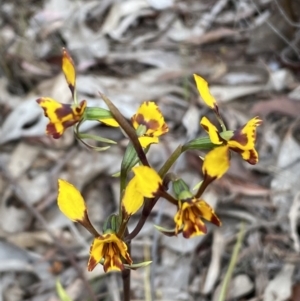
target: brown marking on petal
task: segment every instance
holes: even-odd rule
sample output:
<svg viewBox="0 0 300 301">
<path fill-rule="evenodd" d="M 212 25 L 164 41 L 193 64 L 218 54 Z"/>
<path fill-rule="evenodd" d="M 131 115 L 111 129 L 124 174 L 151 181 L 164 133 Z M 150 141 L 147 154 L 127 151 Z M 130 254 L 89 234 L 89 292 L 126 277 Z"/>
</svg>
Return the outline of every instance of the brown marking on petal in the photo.
<svg viewBox="0 0 300 301">
<path fill-rule="evenodd" d="M 216 103 L 215 102 L 214 107 L 213 109 L 218 116 L 221 117 L 219 111 L 219 109 Z"/>
<path fill-rule="evenodd" d="M 239 154 L 241 154 L 245 151 L 237 147 L 230 147 L 230 150 L 235 152 Z"/>
<path fill-rule="evenodd" d="M 211 218 L 210 222 L 217 226 L 221 226 L 222 223 L 221 222 L 219 218 L 218 218 L 214 213 Z"/>
<path fill-rule="evenodd" d="M 201 125 L 206 132 L 209 132 L 209 129 L 206 125 L 202 124 Z"/>
<path fill-rule="evenodd" d="M 55 110 L 55 113 L 59 120 L 60 119 L 61 119 L 66 116 L 70 114 L 74 115 L 73 114 L 73 112 L 70 104 L 60 104 L 63 106 Z"/>
<path fill-rule="evenodd" d="M 48 117 L 47 110 L 45 106 L 44 108 L 41 104 L 44 102 L 43 98 L 40 98 L 35 101 L 40 105 L 44 112 L 44 116 L 47 117 Z"/>
<path fill-rule="evenodd" d="M 111 257 L 107 255 L 106 254 L 105 259 L 103 266 L 105 272 L 107 272 L 111 269 L 112 265 L 113 267 L 117 267 L 120 271 L 124 270 L 124 266 L 121 261 L 120 257 L 116 256 Z"/>
<path fill-rule="evenodd" d="M 61 136 L 61 134 L 57 132 L 56 128 L 54 124 L 50 122 L 50 123 L 47 124 L 46 129 L 46 133 L 50 135 L 55 139 L 59 139 Z"/>
<path fill-rule="evenodd" d="M 128 252 L 126 252 L 126 257 L 124 258 L 127 262 L 130 266 L 133 262 L 133 261 Z"/>
<path fill-rule="evenodd" d="M 202 212 L 199 207 L 198 207 L 196 203 L 190 207 L 190 209 L 193 213 L 196 217 L 197 216 L 202 217 Z"/>
<path fill-rule="evenodd" d="M 258 160 L 258 156 L 256 155 L 256 151 L 253 149 L 249 150 L 246 151 L 249 151 L 250 155 L 248 160 L 246 160 L 249 164 L 253 165 L 257 164 Z M 236 152 L 237 153 L 241 155 L 241 154 L 245 151 L 238 148 L 230 147 L 231 150 Z"/>
<path fill-rule="evenodd" d="M 79 103 L 79 105 L 74 108 L 73 108 L 71 104 L 61 104 L 61 108 L 56 109 L 55 114 L 57 115 L 58 119 L 62 119 L 64 117 L 71 114 L 74 120 L 79 121 L 84 110 L 86 106 L 86 102 L 87 101 L 83 100 Z M 74 112 L 76 113 L 78 114 L 74 114 Z"/>
<path fill-rule="evenodd" d="M 68 84 L 68 86 L 71 92 L 72 96 L 72 98 L 74 98 L 75 88 L 76 87 L 71 84 Z"/>
<path fill-rule="evenodd" d="M 120 255 L 115 255 L 114 257 L 113 255 L 112 262 L 113 264 L 112 265 L 119 268 L 121 270 L 125 269 L 124 268 L 124 267 L 121 260 Z"/>
<path fill-rule="evenodd" d="M 231 140 L 237 141 L 239 144 L 243 146 L 247 144 L 248 142 L 248 138 L 246 134 L 241 133 L 241 132 L 240 128 L 239 130 L 235 130 L 233 135 L 230 139 Z M 255 137 L 254 138 L 255 140 Z"/>
<path fill-rule="evenodd" d="M 168 126 L 164 121 L 164 123 L 161 127 L 162 132 L 168 132 L 169 130 Z M 163 113 L 162 115 L 161 111 L 157 105 L 157 108 L 156 109 L 159 114 L 159 115 L 163 116 Z"/>
<path fill-rule="evenodd" d="M 75 221 L 81 224 L 81 225 L 87 229 L 90 233 L 94 235 L 95 239 L 96 238 L 101 236 L 98 232 L 93 226 L 90 221 L 87 210 L 85 209 L 83 218 L 81 220 L 77 220 Z"/>
<path fill-rule="evenodd" d="M 150 129 L 155 130 L 159 128 L 159 124 L 156 120 L 152 120 L 152 119 L 148 121 L 145 120 L 143 115 L 142 114 L 138 114 L 135 118 L 135 120 L 139 125 L 143 125 L 148 129 Z"/>
<path fill-rule="evenodd" d="M 165 122 L 161 128 L 162 132 L 168 132 L 169 130 L 168 126 Z"/>
<path fill-rule="evenodd" d="M 81 116 L 83 112 L 86 107 L 87 103 L 86 100 L 82 100 L 79 104 L 75 109 L 76 113 L 80 114 Z"/>
<path fill-rule="evenodd" d="M 258 160 L 258 155 L 257 157 L 256 152 L 252 149 L 248 151 L 250 152 L 250 158 L 246 161 L 249 163 L 252 165 L 253 165 L 257 164 Z"/>
<path fill-rule="evenodd" d="M 94 269 L 97 264 L 97 262 L 94 257 L 90 256 L 88 263 L 88 271 L 92 271 Z"/>
<path fill-rule="evenodd" d="M 82 107 L 80 106 L 81 107 L 76 107 L 75 109 L 76 113 L 79 113 L 77 114 L 81 113 Z"/>
<path fill-rule="evenodd" d="M 130 218 L 131 214 L 129 214 L 126 210 L 125 206 L 122 204 L 122 216 L 123 220 L 128 220 Z"/>
<path fill-rule="evenodd" d="M 207 228 L 205 224 L 200 222 L 197 222 L 193 223 L 189 221 L 190 222 L 185 223 L 185 225 L 183 231 L 183 237 L 185 238 L 189 238 L 194 234 L 199 232 L 200 231 L 204 234 L 208 233 L 207 232 Z"/>
<path fill-rule="evenodd" d="M 76 119 L 72 120 L 68 120 L 62 123 L 63 128 L 65 129 L 72 126 L 78 122 L 78 120 L 74 120 Z"/>
</svg>

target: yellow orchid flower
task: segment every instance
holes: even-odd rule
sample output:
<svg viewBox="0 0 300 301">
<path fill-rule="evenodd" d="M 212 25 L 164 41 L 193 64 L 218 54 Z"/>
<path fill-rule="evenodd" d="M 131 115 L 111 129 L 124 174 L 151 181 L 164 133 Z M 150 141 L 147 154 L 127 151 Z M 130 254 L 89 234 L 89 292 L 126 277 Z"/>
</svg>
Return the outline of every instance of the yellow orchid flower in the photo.
<svg viewBox="0 0 300 301">
<path fill-rule="evenodd" d="M 67 128 L 72 126 L 81 120 L 83 115 L 87 104 L 85 100 L 81 101 L 78 105 L 64 104 L 58 102 L 51 98 L 43 97 L 38 99 L 37 98 L 37 103 L 41 106 L 44 111 L 45 116 L 49 118 L 49 122 L 46 128 L 46 133 L 56 139 L 60 138 L 64 132 Z"/>
<path fill-rule="evenodd" d="M 176 236 L 182 230 L 184 238 L 190 238 L 198 235 L 202 235 L 207 233 L 207 229 L 204 223 L 201 218 L 202 218 L 220 227 L 221 223 L 214 211 L 204 200 L 195 198 L 190 198 L 186 200 L 179 200 L 178 205 L 178 210 L 174 218 L 175 224 L 176 224 L 175 228 L 175 232 Z"/>
<path fill-rule="evenodd" d="M 56 139 L 60 138 L 64 132 L 67 128 L 72 126 L 80 121 L 84 116 L 85 111 L 87 104 L 85 100 L 82 100 L 78 105 L 76 98 L 76 92 L 75 88 L 76 80 L 76 72 L 73 60 L 66 50 L 63 47 L 62 64 L 62 69 L 65 76 L 66 81 L 72 94 L 73 104 L 63 104 L 51 98 L 47 97 L 43 97 L 36 100 L 39 105 L 41 106 L 44 111 L 45 116 L 49 118 L 49 122 L 46 128 L 46 133 Z M 119 126 L 114 118 L 105 118 L 97 120 L 110 126 L 116 127 Z"/>
<path fill-rule="evenodd" d="M 129 182 L 126 188 L 122 201 L 122 205 L 125 212 L 127 216 L 130 216 L 138 211 L 142 206 L 144 201 L 144 197 L 150 198 L 154 197 L 159 188 L 162 184 L 162 180 L 159 176 L 154 169 L 146 166 L 137 166 L 132 169 L 135 175 Z"/>
<path fill-rule="evenodd" d="M 256 133 L 256 129 L 262 122 L 257 116 L 248 121 L 245 125 L 238 129 L 234 131 L 232 131 L 232 135 L 230 139 L 226 140 L 222 138 L 219 132 L 215 126 L 205 117 L 203 117 L 200 123 L 204 129 L 208 134 L 212 143 L 221 146 L 217 146 L 211 151 L 207 154 L 204 160 L 203 167 L 203 173 L 207 175 L 212 178 L 220 178 L 228 169 L 230 164 L 229 159 L 229 150 L 236 152 L 240 154 L 244 160 L 253 165 L 258 162 L 258 154 L 255 148 Z"/>
<path fill-rule="evenodd" d="M 130 266 L 132 264 L 132 260 L 127 250 L 127 245 L 114 233 L 106 233 L 94 239 L 90 249 L 90 257 L 88 263 L 88 271 L 92 271 L 99 262 L 104 258 L 103 268 L 105 272 L 116 271 L 121 271 L 125 268 L 122 261 L 122 257 Z"/>
<path fill-rule="evenodd" d="M 149 145 L 153 143 L 158 143 L 159 140 L 158 137 L 168 132 L 168 127 L 161 112 L 158 107 L 154 102 L 144 102 L 139 108 L 136 114 L 132 116 L 131 120 L 134 128 L 137 129 L 141 126 L 145 127 L 143 135 L 138 138 L 143 148 L 145 148 Z"/>
<path fill-rule="evenodd" d="M 82 225 L 96 237 L 91 245 L 90 252 L 90 256 L 88 264 L 88 270 L 92 271 L 99 262 L 104 258 L 104 262 L 103 264 L 105 272 L 114 271 L 120 271 L 124 269 L 123 262 L 123 258 L 130 266 L 132 263 L 132 259 L 127 251 L 127 247 L 124 241 L 123 242 L 110 228 L 102 235 L 97 232 L 90 222 L 85 202 L 80 192 L 71 184 L 65 180 L 59 179 L 58 182 L 59 187 L 58 198 L 58 207 L 67 217 L 73 221 L 81 223 Z"/>
</svg>

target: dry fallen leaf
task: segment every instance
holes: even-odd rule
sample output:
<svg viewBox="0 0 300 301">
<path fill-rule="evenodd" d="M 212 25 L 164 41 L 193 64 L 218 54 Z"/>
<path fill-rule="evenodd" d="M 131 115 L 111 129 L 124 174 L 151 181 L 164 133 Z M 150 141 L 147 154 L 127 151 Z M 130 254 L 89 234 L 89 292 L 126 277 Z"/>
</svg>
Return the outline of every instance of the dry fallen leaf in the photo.
<svg viewBox="0 0 300 301">
<path fill-rule="evenodd" d="M 254 285 L 249 276 L 245 274 L 240 274 L 232 278 L 229 288 L 229 289 L 227 297 L 228 296 L 225 300 L 239 299 L 248 294 L 252 292 L 254 288 Z M 214 301 L 218 301 L 220 296 L 221 287 L 222 283 L 220 283 L 220 285 L 214 291 L 212 300 Z"/>
<path fill-rule="evenodd" d="M 203 294 L 208 294 L 212 292 L 217 281 L 220 273 L 221 265 L 221 261 L 225 244 L 225 242 L 223 234 L 217 228 L 213 233 L 212 255 L 210 263 L 202 291 Z"/>
<path fill-rule="evenodd" d="M 263 301 L 285 301 L 292 296 L 292 276 L 295 269 L 295 266 L 291 264 L 285 264 L 281 270 L 275 277 L 275 278 L 270 281 L 265 290 L 264 294 Z"/>
</svg>

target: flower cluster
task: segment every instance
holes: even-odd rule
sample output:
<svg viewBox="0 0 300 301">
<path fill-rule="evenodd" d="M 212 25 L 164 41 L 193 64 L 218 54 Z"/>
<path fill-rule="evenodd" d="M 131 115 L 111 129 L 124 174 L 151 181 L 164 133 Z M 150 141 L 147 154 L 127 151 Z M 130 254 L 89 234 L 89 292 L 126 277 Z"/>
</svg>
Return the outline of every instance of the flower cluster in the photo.
<svg viewBox="0 0 300 301">
<path fill-rule="evenodd" d="M 215 98 L 210 94 L 207 82 L 198 75 L 193 75 L 201 97 L 205 104 L 213 110 L 220 125 L 219 129 L 205 116 L 200 120 L 200 124 L 206 133 L 207 137 L 198 138 L 178 147 L 158 171 L 152 168 L 147 159 L 147 153 L 152 144 L 159 143 L 160 136 L 167 133 L 169 129 L 160 110 L 154 102 L 149 101 L 143 103 L 132 117 L 130 124 L 109 99 L 100 93 L 109 110 L 88 107 L 85 99 L 78 103 L 75 90 L 76 74 L 74 64 L 69 54 L 63 49 L 62 68 L 73 99 L 73 104 L 62 104 L 48 97 L 43 97 L 37 100 L 38 104 L 43 108 L 45 115 L 50 120 L 45 132 L 55 138 L 60 138 L 68 127 L 73 126 L 75 134 L 82 143 L 84 138 L 94 139 L 103 143 L 112 143 L 101 137 L 84 134 L 80 132 L 80 125 L 87 120 L 97 120 L 111 126 L 118 126 L 127 134 L 129 141 L 120 169 L 120 205 L 119 212 L 108 217 L 103 227 L 102 234 L 94 227 L 90 221 L 84 199 L 78 190 L 70 183 L 62 179 L 58 179 L 58 205 L 61 211 L 71 220 L 79 223 L 89 231 L 94 237 L 90 250 L 90 257 L 88 263 L 88 271 L 93 270 L 98 263 L 102 264 L 105 272 L 133 269 L 147 265 L 150 262 L 133 263 L 128 246 L 130 242 L 140 231 L 156 203 L 160 198 L 164 198 L 176 207 L 177 211 L 174 217 L 174 229 L 167 229 L 159 226 L 155 227 L 164 234 L 170 236 L 182 234 L 184 238 L 189 238 L 207 233 L 205 221 L 210 222 L 219 227 L 221 222 L 214 210 L 202 197 L 203 193 L 208 185 L 225 174 L 230 165 L 230 152 L 236 152 L 246 161 L 251 164 L 256 164 L 258 160 L 258 154 L 255 148 L 256 129 L 262 122 L 257 116 L 253 118 L 240 128 L 233 130 L 227 130 L 220 114 Z M 171 167 L 181 154 L 192 149 L 209 150 L 204 158 L 202 167 L 203 179 L 196 193 L 192 193 L 188 185 L 176 174 L 170 172 Z M 136 214 L 141 209 L 142 214 L 134 230 L 129 234 L 127 226 L 132 215 Z"/>
</svg>

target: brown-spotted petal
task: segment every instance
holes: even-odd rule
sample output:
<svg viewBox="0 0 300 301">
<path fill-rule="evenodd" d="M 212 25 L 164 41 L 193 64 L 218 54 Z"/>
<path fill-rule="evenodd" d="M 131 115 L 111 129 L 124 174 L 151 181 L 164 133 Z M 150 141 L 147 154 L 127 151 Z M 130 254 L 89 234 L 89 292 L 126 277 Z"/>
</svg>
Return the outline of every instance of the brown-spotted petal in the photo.
<svg viewBox="0 0 300 301">
<path fill-rule="evenodd" d="M 105 272 L 116 271 L 122 271 L 124 268 L 122 258 L 130 265 L 132 264 L 132 260 L 127 250 L 127 246 L 122 240 L 117 237 L 115 233 L 108 233 L 95 238 L 90 250 L 90 258 L 88 264 L 88 270 L 92 271 L 95 267 L 101 260 L 103 257 L 104 261 L 103 266 Z"/>
<path fill-rule="evenodd" d="M 238 129 L 233 132 L 233 136 L 228 140 L 228 144 L 231 150 L 240 153 L 243 159 L 251 164 L 256 164 L 258 161 L 258 156 L 257 152 L 255 148 L 256 134 L 256 129 L 263 121 L 257 117 L 255 117 L 250 120 L 242 127 Z"/>
<path fill-rule="evenodd" d="M 166 133 L 169 129 L 160 110 L 157 105 L 153 102 L 147 101 L 149 102 L 144 102 L 139 108 L 136 114 L 132 116 L 131 120 L 134 128 L 137 129 L 140 125 L 144 125 L 146 128 L 145 136 L 156 137 L 158 137 Z"/>
<path fill-rule="evenodd" d="M 37 103 L 41 106 L 44 111 L 45 116 L 49 118 L 49 122 L 46 128 L 46 133 L 56 139 L 60 138 L 64 132 L 67 128 L 72 126 L 78 122 L 83 117 L 84 111 L 87 105 L 85 100 L 82 101 L 76 106 L 68 104 L 62 104 L 51 98 L 43 97 L 38 99 L 37 98 Z"/>
<path fill-rule="evenodd" d="M 215 213 L 213 208 L 207 203 L 203 200 L 195 200 L 195 205 L 199 211 L 199 215 L 206 220 L 216 225 L 217 226 L 221 226 L 221 222 L 217 215 Z"/>
</svg>

